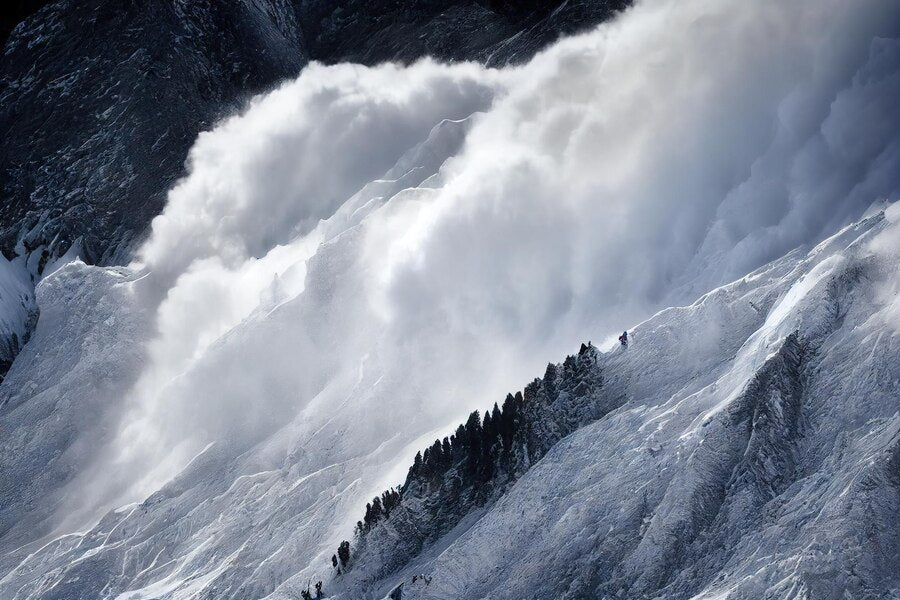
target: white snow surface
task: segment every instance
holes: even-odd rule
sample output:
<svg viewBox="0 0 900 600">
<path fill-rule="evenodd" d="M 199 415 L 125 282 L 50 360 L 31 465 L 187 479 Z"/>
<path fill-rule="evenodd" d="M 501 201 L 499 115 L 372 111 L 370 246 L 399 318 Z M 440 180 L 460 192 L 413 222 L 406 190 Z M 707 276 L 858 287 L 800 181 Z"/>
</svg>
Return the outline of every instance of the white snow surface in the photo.
<svg viewBox="0 0 900 600">
<path fill-rule="evenodd" d="M 897 321 L 900 225 L 875 217 L 838 234 L 806 256 L 789 256 L 735 282 L 712 291 L 690 306 L 665 310 L 635 328 L 635 343 L 607 352 L 602 362 L 612 387 L 621 387 L 629 400 L 623 407 L 561 441 L 475 524 L 434 558 L 370 588 L 376 598 L 403 582 L 403 598 L 579 598 L 602 597 L 667 598 L 892 598 L 900 596 L 900 539 L 898 535 L 900 444 L 900 369 Z M 792 416 L 784 405 L 791 400 L 771 391 L 769 419 L 755 406 L 750 432 L 730 419 L 750 383 L 794 331 L 807 346 L 800 376 L 802 394 Z M 412 582 L 412 574 L 427 574 L 431 583 Z M 744 485 L 749 478 L 761 495 Z M 891 252 L 872 252 L 890 244 Z"/>
<path fill-rule="evenodd" d="M 189 175 L 175 186 L 138 260 L 127 268 L 97 268 L 75 261 L 54 266 L 34 290 L 41 320 L 0 389 L 0 599 L 296 598 L 309 579 L 324 579 L 329 595 L 381 597 L 414 572 L 379 582 L 333 581 L 329 559 L 372 495 L 395 483 L 424 441 L 450 430 L 473 408 L 487 408 L 589 339 L 602 340 L 639 321 L 627 352 L 613 348 L 602 361 L 610 385 L 628 395 L 625 407 L 564 440 L 492 508 L 409 567 L 434 578 L 403 592 L 414 597 L 589 597 L 611 581 L 630 586 L 609 593 L 637 597 L 823 598 L 839 587 L 889 595 L 896 592 L 897 530 L 898 241 L 896 199 L 900 190 L 900 5 L 892 1 L 657 0 L 639 3 L 612 24 L 558 43 L 526 65 L 492 71 L 476 65 L 315 65 L 198 138 L 189 161 Z M 783 445 L 769 429 L 753 444 L 730 426 L 749 384 L 796 330 L 804 345 L 802 398 Z M 750 447 L 761 449 L 751 471 L 760 492 L 748 499 L 725 490 Z M 859 219 L 875 200 L 889 203 L 863 222 L 835 231 Z"/>
</svg>

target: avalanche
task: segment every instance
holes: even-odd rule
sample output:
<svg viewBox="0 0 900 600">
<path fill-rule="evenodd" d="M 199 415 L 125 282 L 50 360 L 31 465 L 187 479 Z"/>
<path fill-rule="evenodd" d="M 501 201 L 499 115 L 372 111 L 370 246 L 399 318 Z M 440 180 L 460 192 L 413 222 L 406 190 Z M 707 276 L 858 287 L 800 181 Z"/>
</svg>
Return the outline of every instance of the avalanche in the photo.
<svg viewBox="0 0 900 600">
<path fill-rule="evenodd" d="M 197 138 L 187 167 L 133 264 L 112 269 L 65 260 L 36 284 L 37 326 L 0 387 L 0 599 L 296 598 L 309 581 L 323 580 L 331 596 L 381 598 L 403 583 L 403 597 L 829 597 L 835 589 L 870 598 L 897 595 L 898 257 L 896 200 L 900 187 L 900 5 L 887 0 L 646 1 L 595 31 L 559 42 L 523 66 L 492 69 L 470 64 L 314 65 Z M 503 495 L 467 513 L 456 528 L 394 571 L 374 575 L 364 565 L 336 578 L 329 559 L 374 495 L 401 482 L 417 451 L 453 431 L 472 409 L 485 409 L 587 339 L 607 340 L 633 322 L 633 343 L 597 355 L 599 374 L 618 407 L 561 439 Z"/>
<path fill-rule="evenodd" d="M 403 598 L 635 597 L 640 598 L 888 598 L 900 592 L 898 520 L 900 473 L 900 371 L 897 309 L 900 302 L 900 206 L 843 230 L 805 255 L 795 253 L 709 293 L 690 306 L 664 310 L 635 328 L 638 343 L 606 352 L 596 364 L 608 394 L 626 397 L 624 405 L 561 441 L 488 511 L 442 547 L 440 551 L 382 580 L 358 579 L 356 566 L 337 583 L 360 586 L 340 597 L 381 597 L 400 586 Z M 366 548 L 374 561 L 390 549 Z M 412 576 L 427 572 L 429 584 Z"/>
</svg>

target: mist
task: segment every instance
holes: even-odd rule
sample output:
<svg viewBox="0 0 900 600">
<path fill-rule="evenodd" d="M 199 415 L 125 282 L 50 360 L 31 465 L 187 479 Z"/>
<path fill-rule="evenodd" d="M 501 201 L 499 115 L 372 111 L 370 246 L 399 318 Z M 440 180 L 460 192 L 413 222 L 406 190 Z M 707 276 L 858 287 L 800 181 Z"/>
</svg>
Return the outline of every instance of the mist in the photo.
<svg viewBox="0 0 900 600">
<path fill-rule="evenodd" d="M 474 64 L 441 65 L 427 59 L 410 66 L 309 65 L 297 79 L 253 100 L 244 112 L 200 135 L 188 159 L 188 175 L 174 187 L 134 265 L 133 299 L 151 314 L 151 337 L 135 341 L 147 351 L 133 387 L 123 391 L 114 439 L 73 483 L 66 513 L 95 517 L 108 508 L 146 498 L 215 449 L 217 469 L 283 468 L 298 476 L 340 464 L 345 494 L 333 534 L 354 521 L 361 499 L 391 481 L 428 435 L 442 435 L 474 408 L 486 409 L 588 340 L 600 342 L 667 306 L 684 303 L 799 246 L 809 245 L 858 217 L 875 201 L 897 199 L 900 178 L 900 5 L 889 0 L 761 1 L 645 1 L 594 31 L 558 42 L 525 65 L 490 70 Z"/>
</svg>

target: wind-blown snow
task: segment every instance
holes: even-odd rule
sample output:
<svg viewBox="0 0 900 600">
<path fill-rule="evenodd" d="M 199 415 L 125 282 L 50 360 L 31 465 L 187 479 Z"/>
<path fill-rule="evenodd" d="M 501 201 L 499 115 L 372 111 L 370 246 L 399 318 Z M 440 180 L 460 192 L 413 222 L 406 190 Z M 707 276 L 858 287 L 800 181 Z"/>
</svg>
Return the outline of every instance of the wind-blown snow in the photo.
<svg viewBox="0 0 900 600">
<path fill-rule="evenodd" d="M 890 0 L 762 2 L 646 1 L 594 32 L 559 42 L 525 66 L 496 70 L 424 61 L 409 67 L 309 66 L 297 80 L 253 101 L 246 112 L 201 135 L 189 158 L 189 175 L 175 187 L 136 263 L 120 272 L 71 263 L 40 282 L 37 299 L 45 317 L 0 389 L 10 401 L 0 414 L 12 435 L 3 439 L 4 467 L 0 595 L 49 598 L 63 589 L 78 597 L 262 597 L 297 573 L 326 576 L 326 557 L 349 532 L 362 504 L 408 461 L 421 434 L 453 425 L 468 409 L 485 407 L 587 338 L 601 339 L 669 305 L 684 303 L 801 245 L 811 245 L 860 216 L 874 200 L 896 200 L 900 179 L 900 6 Z M 720 344 L 742 344 L 751 333 L 720 320 L 698 320 L 691 345 L 651 349 L 663 333 L 638 333 L 636 348 L 647 342 L 646 367 L 660 369 L 653 385 L 668 389 L 719 360 Z M 793 294 L 802 303 L 836 264 L 826 264 Z M 798 304 L 785 304 L 769 330 L 779 339 Z M 793 281 L 790 259 L 754 276 Z M 772 340 L 767 336 L 745 360 L 758 367 Z M 13 487 L 11 480 L 40 470 L 49 461 L 48 475 Z M 878 294 L 896 298 L 897 287 L 886 279 Z M 137 511 L 106 512 L 136 501 Z M 877 314 L 896 324 L 895 308 Z M 872 251 L 894 243 L 878 237 Z"/>
<path fill-rule="evenodd" d="M 635 329 L 640 342 L 608 353 L 600 364 L 611 387 L 620 388 L 629 399 L 620 409 L 563 440 L 478 522 L 434 557 L 370 588 L 388 590 L 403 582 L 403 599 L 560 597 L 753 598 L 895 597 L 899 589 L 900 544 L 897 537 L 900 364 L 896 361 L 899 337 L 882 318 L 895 310 L 900 296 L 878 292 L 900 279 L 900 229 L 888 219 L 875 217 L 835 236 L 807 257 L 786 257 L 757 273 L 713 291 L 691 306 L 663 311 Z M 694 327 L 707 325 L 727 332 L 705 347 L 696 344 Z M 694 352 L 694 363 L 676 358 L 686 347 Z M 414 573 L 428 573 L 431 583 L 411 582 Z"/>
</svg>

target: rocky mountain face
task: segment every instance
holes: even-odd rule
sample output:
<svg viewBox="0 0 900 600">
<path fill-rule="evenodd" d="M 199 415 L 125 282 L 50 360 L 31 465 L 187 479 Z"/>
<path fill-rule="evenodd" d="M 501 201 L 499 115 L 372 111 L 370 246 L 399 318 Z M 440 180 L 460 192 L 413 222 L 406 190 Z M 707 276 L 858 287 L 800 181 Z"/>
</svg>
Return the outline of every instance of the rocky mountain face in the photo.
<svg viewBox="0 0 900 600">
<path fill-rule="evenodd" d="M 291 12 L 279 3 L 114 2 L 93 0 L 51 3 L 21 24 L 8 40 L 0 66 L 0 128 L 6 140 L 0 158 L 3 180 L 2 249 L 6 255 L 39 252 L 45 260 L 62 254 L 78 241 L 80 255 L 88 261 L 106 263 L 126 261 L 131 244 L 163 206 L 166 191 L 181 173 L 187 152 L 198 132 L 237 107 L 247 96 L 299 71 L 305 61 L 299 30 Z"/>
<path fill-rule="evenodd" d="M 560 35 L 601 22 L 627 3 L 621 0 L 537 3 L 419 1 L 411 3 L 341 1 L 337 2 L 270 0 L 211 2 L 113 2 L 109 0 L 62 0 L 43 7 L 13 30 L 0 61 L 0 129 L 5 141 L 0 152 L 2 210 L 0 214 L 0 248 L 6 256 L 36 252 L 40 255 L 39 273 L 48 259 L 64 254 L 77 241 L 82 259 L 103 264 L 127 262 L 134 244 L 164 204 L 166 192 L 182 173 L 187 153 L 198 132 L 240 107 L 249 97 L 297 73 L 308 61 L 377 63 L 388 60 L 411 61 L 426 55 L 446 60 L 481 60 L 496 64 L 526 58 Z"/>
<path fill-rule="evenodd" d="M 7 39 L 12 30 L 21 22 L 26 18 L 48 3 L 48 0 L 12 0 L 4 4 L 0 11 L 0 46 L 5 45 Z"/>
<path fill-rule="evenodd" d="M 329 63 L 343 60 L 371 64 L 393 60 L 409 62 L 425 55 L 450 61 L 472 60 L 495 66 L 524 61 L 560 36 L 580 31 L 606 20 L 630 4 L 630 0 L 518 1 L 508 0 L 421 0 L 410 2 L 348 0 L 341 2 L 301 1 L 297 3 L 297 16 L 311 59 Z"/>
</svg>

